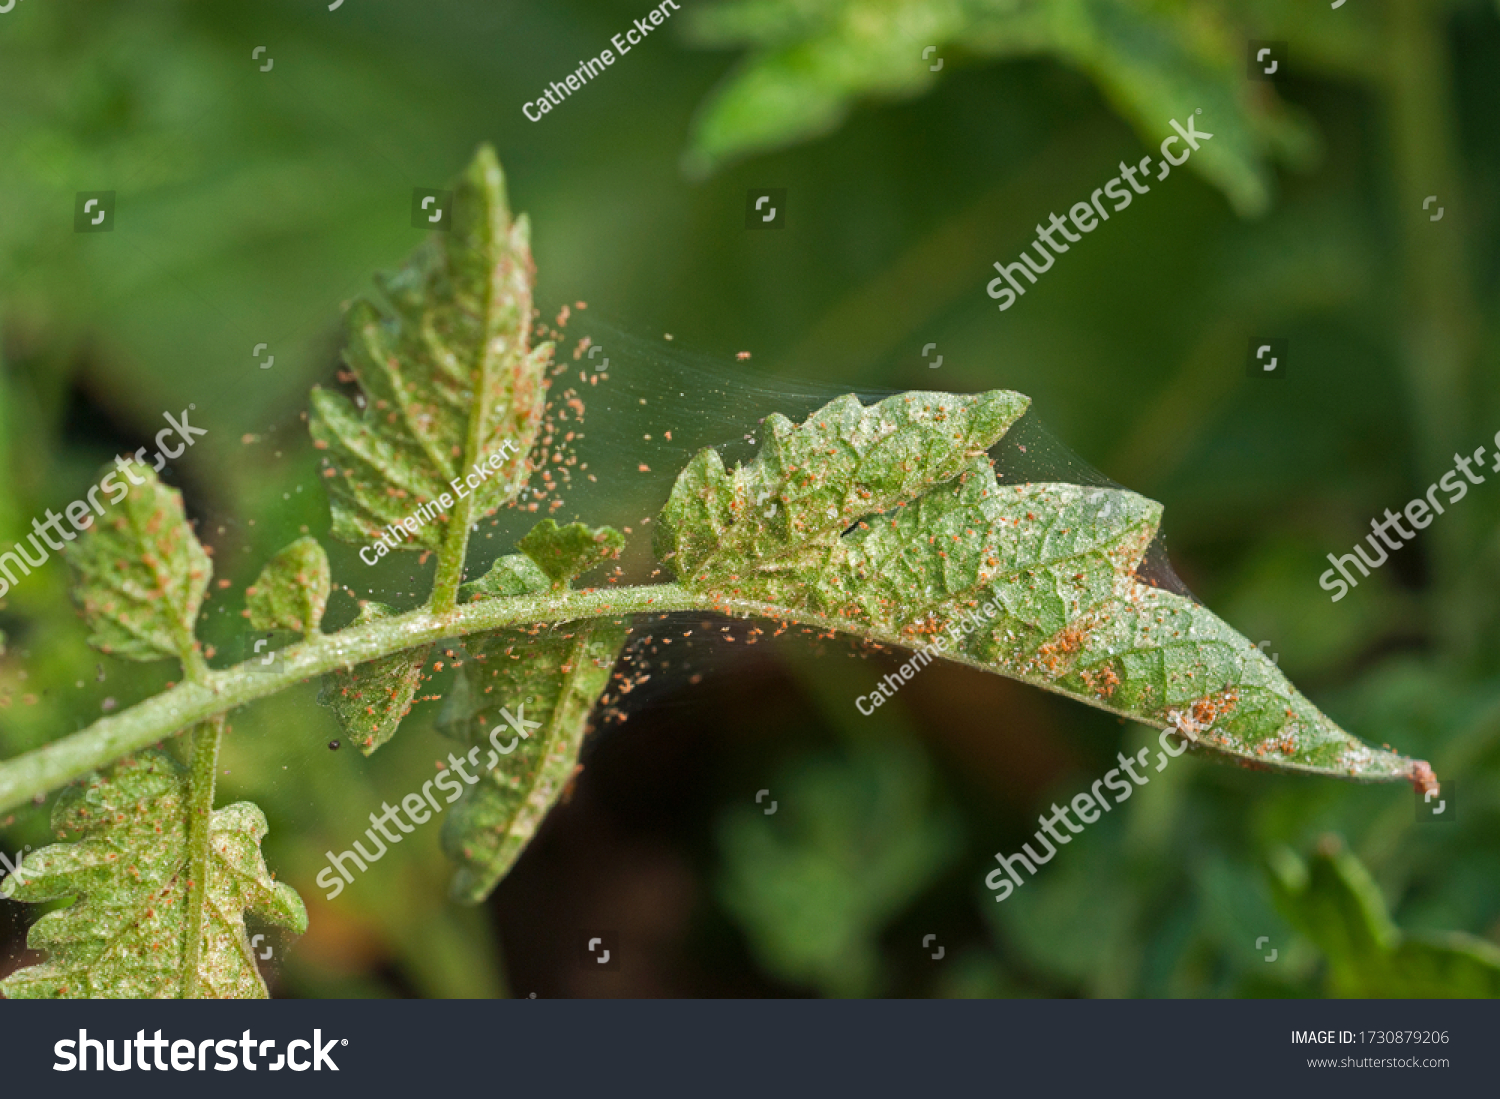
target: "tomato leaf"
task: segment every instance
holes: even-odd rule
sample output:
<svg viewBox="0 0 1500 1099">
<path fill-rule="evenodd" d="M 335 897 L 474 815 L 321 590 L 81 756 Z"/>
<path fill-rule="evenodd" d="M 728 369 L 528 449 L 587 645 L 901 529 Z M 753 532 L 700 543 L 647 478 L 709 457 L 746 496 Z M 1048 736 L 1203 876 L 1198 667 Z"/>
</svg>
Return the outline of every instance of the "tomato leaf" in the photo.
<svg viewBox="0 0 1500 1099">
<path fill-rule="evenodd" d="M 279 552 L 264 568 L 255 582 L 247 591 L 247 610 L 252 626 L 257 630 L 289 630 L 312 636 L 318 632 L 331 588 L 330 570 L 326 554 L 316 539 L 305 536 Z"/>
<path fill-rule="evenodd" d="M 310 428 L 316 445 L 326 451 L 335 538 L 356 543 L 375 542 L 384 532 L 397 549 L 439 549 L 452 522 L 491 512 L 516 496 L 529 474 L 528 456 L 541 423 L 552 344 L 530 347 L 533 272 L 527 218 L 510 218 L 501 170 L 493 150 L 484 145 L 455 185 L 451 232 L 434 232 L 397 273 L 377 279 L 385 306 L 361 299 L 348 310 L 344 360 L 362 389 L 358 402 L 324 389 L 313 390 Z"/>
<path fill-rule="evenodd" d="M 371 755 L 392 737 L 409 711 L 422 678 L 423 667 L 433 647 L 429 644 L 333 672 L 325 677 L 317 700 L 332 710 L 346 736 L 366 756 Z M 365 624 L 393 616 L 391 608 L 373 601 L 362 604 L 356 624 Z"/>
<path fill-rule="evenodd" d="M 1159 527 L 1161 505 L 1125 490 L 1047 483 L 999 485 L 983 450 L 997 440 L 1027 405 L 1017 393 L 996 392 L 974 397 L 908 392 L 865 409 L 852 395 L 837 399 L 798 426 L 776 415 L 767 419 L 769 439 L 753 461 L 728 472 L 711 449 L 699 453 L 679 477 L 658 522 L 658 547 L 685 587 L 720 598 L 727 612 L 813 617 L 847 633 L 933 652 L 1063 694 L 1159 728 L 1172 729 L 1197 746 L 1253 766 L 1381 780 L 1433 781 L 1428 765 L 1361 744 L 1306 700 L 1262 651 L 1192 599 L 1147 585 L 1136 572 Z"/>
<path fill-rule="evenodd" d="M 195 652 L 194 628 L 212 573 L 211 562 L 185 519 L 180 492 L 161 484 L 150 468 L 134 461 L 124 463 L 132 476 L 123 499 L 110 505 L 64 552 L 75 573 L 74 595 L 91 630 L 89 643 L 105 652 L 141 662 L 174 656 L 188 661 Z M 116 474 L 119 482 L 126 482 L 126 475 Z"/>
<path fill-rule="evenodd" d="M 479 774 L 477 784 L 469 785 L 442 828 L 443 849 L 459 864 L 450 892 L 457 901 L 479 904 L 509 871 L 573 776 L 591 712 L 605 688 L 628 633 L 628 620 L 597 619 L 559 627 L 539 637 L 531 630 L 503 630 L 470 638 L 465 645 L 470 657 L 459 670 L 460 679 L 438 726 L 470 747 L 468 758 Z"/>
<path fill-rule="evenodd" d="M 73 896 L 74 904 L 42 916 L 29 931 L 28 946 L 48 953 L 44 961 L 18 970 L 0 984 L 7 998 L 179 998 L 189 977 L 186 950 L 190 919 L 203 920 L 197 982 L 204 995 L 220 998 L 264 998 L 268 995 L 243 925 L 246 911 L 299 934 L 306 929 L 306 910 L 293 888 L 272 880 L 259 849 L 268 827 L 258 806 L 242 802 L 213 811 L 209 837 L 209 879 L 202 913 L 190 912 L 188 828 L 189 774 L 165 752 L 149 750 L 67 789 L 53 809 L 52 826 L 59 833 L 77 837 L 27 855 L 9 890 L 15 899 L 35 904 Z"/>
</svg>

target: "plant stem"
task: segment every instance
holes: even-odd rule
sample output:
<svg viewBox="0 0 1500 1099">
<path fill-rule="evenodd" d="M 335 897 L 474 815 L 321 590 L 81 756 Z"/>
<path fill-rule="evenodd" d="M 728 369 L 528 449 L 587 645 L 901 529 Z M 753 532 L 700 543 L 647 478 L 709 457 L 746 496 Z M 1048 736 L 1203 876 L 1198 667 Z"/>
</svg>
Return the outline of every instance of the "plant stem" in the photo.
<svg viewBox="0 0 1500 1099">
<path fill-rule="evenodd" d="M 201 998 L 200 968 L 210 869 L 210 836 L 216 780 L 216 770 L 224 719 L 222 712 L 200 726 L 193 738 L 190 777 L 190 797 L 188 807 L 188 905 L 182 998 L 187 999 Z"/>
<path fill-rule="evenodd" d="M 1472 375 L 1477 321 L 1464 245 L 1464 206 L 1453 119 L 1452 62 L 1446 39 L 1450 7 L 1417 0 L 1389 0 L 1384 88 L 1397 226 L 1400 230 L 1404 271 L 1401 361 L 1406 375 L 1421 484 L 1452 467 L 1456 450 L 1465 453 L 1474 444 Z M 1449 654 L 1470 651 L 1480 630 L 1479 607 L 1463 577 L 1473 566 L 1476 518 L 1472 507 L 1458 510 L 1433 531 L 1430 549 L 1434 597 L 1433 619 Z M 1434 225 L 1423 201 L 1434 193 L 1447 220 Z"/>
<path fill-rule="evenodd" d="M 443 546 L 439 553 L 430 602 L 432 612 L 439 615 L 449 613 L 456 605 L 457 593 L 462 582 L 463 568 L 467 551 L 467 541 L 472 520 L 472 497 L 456 502 Z"/>
<path fill-rule="evenodd" d="M 467 556 L 467 544 L 474 520 L 474 494 L 459 495 L 455 504 L 443 546 L 439 554 L 429 606 L 435 614 L 447 614 L 455 607 Z M 475 381 L 474 399 L 470 403 L 463 462 L 478 463 L 487 430 L 491 382 L 496 369 L 494 339 L 487 338 L 481 343 L 480 360 L 472 374 Z M 492 266 L 489 272 L 490 287 L 484 302 L 481 330 L 486 333 L 494 332 L 495 281 L 500 276 Z M 465 471 L 460 469 L 459 478 L 465 477 Z M 523 338 L 521 352 L 526 352 Z"/>
<path fill-rule="evenodd" d="M 553 592 L 514 598 L 492 598 L 462 605 L 443 615 L 424 608 L 401 616 L 353 627 L 281 650 L 275 671 L 261 671 L 257 660 L 210 674 L 206 682 L 186 682 L 65 738 L 0 765 L 0 814 L 130 753 L 259 698 L 274 694 L 304 680 L 434 642 L 520 625 L 554 626 L 591 618 L 691 611 L 760 618 L 856 635 L 873 642 L 912 649 L 914 639 L 895 628 L 826 617 L 809 611 L 691 591 L 675 583 L 652 586 Z M 1311 765 L 1257 761 L 1257 766 L 1313 773 L 1337 773 L 1357 781 L 1390 781 L 1413 778 L 1412 762 L 1390 753 L 1372 752 L 1374 760 L 1358 772 L 1331 772 Z M 1003 674 L 1125 718 L 1176 729 L 1112 706 L 1095 695 L 1075 692 L 1046 677 L 1005 669 Z M 993 673 L 998 669 L 957 649 L 941 652 L 942 659 Z"/>
<path fill-rule="evenodd" d="M 256 660 L 220 671 L 209 671 L 201 681 L 190 679 L 117 715 L 105 717 L 79 732 L 0 764 L 0 813 L 6 812 L 122 757 L 252 701 L 280 692 L 295 683 L 425 644 L 504 627 L 536 623 L 554 625 L 582 619 L 639 613 L 722 609 L 719 601 L 672 584 L 618 589 L 553 592 L 519 598 L 484 600 L 459 606 L 445 615 L 425 609 L 327 635 L 283 649 L 273 670 L 261 670 Z"/>
<path fill-rule="evenodd" d="M 468 542 L 474 520 L 474 494 L 469 493 L 456 500 L 443 545 L 439 553 L 434 581 L 428 605 L 434 614 L 443 615 L 451 612 L 456 605 L 458 590 L 462 582 Z M 483 407 L 486 399 L 476 398 L 472 403 L 468 428 L 465 455 L 466 460 L 477 460 L 484 427 Z M 488 363 L 478 372 L 481 379 L 489 379 Z M 460 470 L 460 478 L 466 475 Z M 489 351 L 483 352 L 488 359 Z"/>
</svg>

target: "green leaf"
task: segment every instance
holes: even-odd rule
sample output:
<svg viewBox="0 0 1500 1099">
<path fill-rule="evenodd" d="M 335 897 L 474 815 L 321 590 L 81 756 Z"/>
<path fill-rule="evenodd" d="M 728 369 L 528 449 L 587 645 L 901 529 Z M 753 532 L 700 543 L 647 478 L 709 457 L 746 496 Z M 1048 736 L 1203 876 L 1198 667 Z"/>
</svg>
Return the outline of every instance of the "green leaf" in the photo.
<svg viewBox="0 0 1500 1099">
<path fill-rule="evenodd" d="M 91 630 L 89 643 L 106 653 L 140 661 L 176 656 L 188 662 L 195 654 L 194 626 L 212 574 L 212 564 L 184 517 L 180 492 L 162 485 L 148 466 L 126 461 L 127 475 L 106 467 L 128 491 L 122 499 L 105 507 L 103 514 L 63 552 L 75 573 L 74 595 Z"/>
<path fill-rule="evenodd" d="M 1341 730 L 1294 689 L 1269 658 L 1205 608 L 1137 579 L 1136 570 L 1158 530 L 1161 506 L 1129 491 L 1060 484 L 999 485 L 982 450 L 999 438 L 1027 404 L 1018 394 L 999 392 L 973 397 L 908 392 L 865 410 L 853 396 L 841 397 L 796 427 L 776 415 L 767 419 L 769 439 L 754 461 L 727 473 L 714 451 L 701 451 L 680 475 L 658 524 L 658 548 L 686 588 L 722 599 L 726 612 L 812 616 L 843 632 L 929 651 L 1037 685 L 1159 728 L 1172 729 L 1196 745 L 1253 766 L 1364 778 L 1433 781 L 1427 765 L 1368 747 Z"/>
<path fill-rule="evenodd" d="M 551 585 L 549 578 L 531 558 L 523 554 L 512 554 L 498 559 L 485 576 L 462 586 L 459 594 L 463 601 L 502 597 L 514 597 L 547 591 Z"/>
<path fill-rule="evenodd" d="M 1169 123 L 1202 108 L 1201 127 L 1215 136 L 1191 156 L 1190 167 L 1222 189 L 1240 213 L 1257 213 L 1268 205 L 1273 178 L 1266 158 L 1274 151 L 1305 160 L 1313 145 L 1308 129 L 1291 121 L 1275 99 L 1247 86 L 1243 73 L 1245 31 L 1229 16 L 1199 5 L 1144 5 L 1131 0 L 736 0 L 702 7 L 689 14 L 690 35 L 703 46 L 749 48 L 745 61 L 699 111 L 686 163 L 690 171 L 706 173 L 736 158 L 819 136 L 838 127 L 858 99 L 904 99 L 929 91 L 942 77 L 931 69 L 935 63 L 957 71 L 966 55 L 991 58 L 1048 57 L 1087 73 L 1152 150 L 1170 133 Z"/>
<path fill-rule="evenodd" d="M 551 344 L 530 348 L 532 263 L 527 219 L 510 219 L 500 167 L 492 149 L 484 145 L 456 184 L 451 232 L 435 232 L 397 273 L 377 279 L 387 307 L 360 300 L 348 310 L 345 360 L 363 391 L 360 408 L 341 394 L 315 388 L 310 428 L 317 447 L 326 449 L 335 538 L 356 543 L 375 543 L 389 527 L 388 541 L 399 549 L 435 549 L 443 546 L 450 523 L 489 513 L 515 497 L 529 474 L 528 456 L 542 419 Z M 389 550 L 383 541 L 372 552 L 383 557 Z"/>
<path fill-rule="evenodd" d="M 578 521 L 560 529 L 554 519 L 546 518 L 540 522 L 518 543 L 518 547 L 539 566 L 557 588 L 565 587 L 570 581 L 600 564 L 618 557 L 623 550 L 625 542 L 623 534 L 610 527 L 590 528 Z"/>
<path fill-rule="evenodd" d="M 739 590 L 767 595 L 780 586 L 777 578 L 794 574 L 809 580 L 839 551 L 841 534 L 861 516 L 882 512 L 957 474 L 971 457 L 986 452 L 1025 411 L 1030 400 L 1016 393 L 997 391 L 974 398 L 936 393 L 907 393 L 866 409 L 853 394 L 838 399 L 818 411 L 800 428 L 777 413 L 765 419 L 766 443 L 755 461 L 728 474 L 715 450 L 701 450 L 678 478 L 657 530 L 656 551 L 689 585 L 740 584 Z"/>
<path fill-rule="evenodd" d="M 438 727 L 471 746 L 467 757 L 478 783 L 469 785 L 442 828 L 443 849 L 459 864 L 450 892 L 456 901 L 479 904 L 508 872 L 574 774 L 591 711 L 604 690 L 628 632 L 628 619 L 597 619 L 560 627 L 538 638 L 533 630 L 503 630 L 470 638 L 465 644 L 469 654 Z"/>
<path fill-rule="evenodd" d="M 258 630 L 283 629 L 302 633 L 310 638 L 317 635 L 331 588 L 330 570 L 326 554 L 315 538 L 305 536 L 279 552 L 264 568 L 254 584 L 247 591 L 247 609 L 252 626 Z"/>
<path fill-rule="evenodd" d="M 1273 896 L 1284 917 L 1318 946 L 1327 960 L 1328 996 L 1348 998 L 1500 997 L 1500 949 L 1486 940 L 1459 932 L 1422 935 L 1404 933 L 1391 919 L 1378 887 L 1365 868 L 1336 836 L 1327 836 L 1306 865 L 1291 852 L 1283 850 L 1276 859 L 1271 878 Z"/>
<path fill-rule="evenodd" d="M 926 44 L 947 44 L 966 22 L 961 5 L 905 2 L 880 4 L 867 0 L 753 0 L 704 6 L 687 14 L 689 39 L 708 47 L 746 46 L 752 51 L 727 81 L 716 90 L 698 112 L 685 165 L 693 174 L 706 174 L 735 159 L 826 134 L 841 124 L 859 97 L 908 98 L 929 90 L 936 80 L 927 62 L 917 63 Z"/>
<path fill-rule="evenodd" d="M 428 644 L 332 673 L 325 677 L 317 701 L 331 709 L 348 739 L 366 756 L 370 756 L 392 737 L 409 710 L 422 679 L 423 667 L 433 648 Z M 362 625 L 395 615 L 391 608 L 373 600 L 362 605 L 355 624 Z"/>
<path fill-rule="evenodd" d="M 150 749 L 66 790 L 53 809 L 53 829 L 78 838 L 33 852 L 23 862 L 14 898 L 32 904 L 76 896 L 73 905 L 44 915 L 29 931 L 28 946 L 49 952 L 46 960 L 11 974 L 0 986 L 8 998 L 179 998 L 186 982 L 186 945 L 189 931 L 188 834 L 189 777 L 167 753 Z M 253 803 L 238 803 L 212 812 L 210 854 L 198 979 L 204 994 L 218 998 L 264 998 L 267 994 L 243 925 L 246 911 L 299 934 L 307 928 L 304 906 L 292 887 L 272 881 L 258 846 L 268 830 L 263 814 Z"/>
</svg>

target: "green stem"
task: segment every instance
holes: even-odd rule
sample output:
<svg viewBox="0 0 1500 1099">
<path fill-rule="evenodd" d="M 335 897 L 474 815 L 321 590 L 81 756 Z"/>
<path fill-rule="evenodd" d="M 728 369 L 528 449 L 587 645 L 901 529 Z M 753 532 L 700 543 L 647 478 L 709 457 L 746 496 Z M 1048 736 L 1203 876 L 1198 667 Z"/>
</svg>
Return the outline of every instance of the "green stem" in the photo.
<svg viewBox="0 0 1500 1099">
<path fill-rule="evenodd" d="M 443 545 L 440 551 L 429 606 L 435 614 L 446 615 L 455 608 L 467 554 L 467 544 L 473 523 L 475 496 L 470 492 L 456 501 Z M 495 372 L 495 340 L 486 338 L 481 345 L 480 361 L 472 375 L 475 379 L 475 395 L 470 405 L 463 461 L 467 463 L 478 463 L 487 431 L 491 379 Z M 496 294 L 492 285 L 485 298 L 481 330 L 487 333 L 494 331 L 494 310 Z M 488 274 L 491 283 L 499 277 L 493 266 Z M 524 355 L 526 342 L 523 338 L 520 351 Z M 465 470 L 460 469 L 459 478 L 465 477 Z"/>
<path fill-rule="evenodd" d="M 65 738 L 0 765 L 0 814 L 193 725 L 316 676 L 447 639 L 521 625 L 553 626 L 593 618 L 690 611 L 759 618 L 855 635 L 873 642 L 904 648 L 913 648 L 913 639 L 900 630 L 765 603 L 690 591 L 677 584 L 554 592 L 521 597 L 488 599 L 462 605 L 443 615 L 424 609 L 348 629 L 282 650 L 276 671 L 262 671 L 257 660 L 209 674 L 206 683 L 187 682 Z M 943 660 L 1003 674 L 1119 716 L 1163 727 L 1159 723 L 1113 706 L 1093 694 L 1079 694 L 1046 677 L 996 668 L 959 650 L 938 653 Z M 1411 761 L 1376 752 L 1382 763 L 1345 776 L 1360 781 L 1390 781 L 1412 777 Z M 1309 764 L 1257 762 L 1258 766 L 1312 773 L 1334 773 Z"/>
<path fill-rule="evenodd" d="M 458 499 L 455 503 L 442 548 L 439 552 L 434 582 L 428 605 L 434 614 L 445 615 L 455 609 L 467 554 L 467 544 L 473 523 L 474 496 L 472 492 Z M 475 399 L 471 413 L 466 444 L 466 458 L 478 455 L 483 429 L 483 418 L 480 408 L 485 402 L 481 399 Z M 481 377 L 488 378 L 488 372 L 482 372 Z M 460 480 L 465 476 L 461 469 Z"/>
<path fill-rule="evenodd" d="M 201 998 L 201 959 L 210 870 L 210 836 L 214 803 L 217 764 L 225 715 L 219 714 L 200 726 L 193 738 L 188 811 L 188 895 L 182 997 L 186 999 Z"/>
<path fill-rule="evenodd" d="M 1453 121 L 1452 64 L 1446 38 L 1450 7 L 1422 0 L 1388 0 L 1385 96 L 1395 200 L 1404 256 L 1402 351 L 1422 485 L 1453 466 L 1455 451 L 1467 454 L 1480 439 L 1472 437 L 1472 376 L 1477 320 L 1464 248 L 1464 205 Z M 1431 558 L 1435 604 L 1432 620 L 1440 625 L 1443 643 L 1451 654 L 1471 649 L 1478 631 L 1477 605 L 1463 579 L 1472 566 L 1476 521 L 1472 507 L 1454 510 L 1432 533 Z M 1435 193 L 1446 218 L 1434 224 L 1422 203 Z"/>
<path fill-rule="evenodd" d="M 0 814 L 10 810 L 124 756 L 260 698 L 272 695 L 301 681 L 429 643 L 509 626 L 534 623 L 555 624 L 595 617 L 686 610 L 731 610 L 713 597 L 693 594 L 671 584 L 635 588 L 554 592 L 511 599 L 491 599 L 463 605 L 446 614 L 424 609 L 306 641 L 283 650 L 274 670 L 260 670 L 257 660 L 207 674 L 201 681 L 188 680 L 121 713 L 105 717 L 77 733 L 0 764 Z M 785 618 L 784 612 L 772 610 L 769 614 Z"/>
<path fill-rule="evenodd" d="M 443 546 L 438 552 L 438 560 L 430 602 L 431 611 L 440 615 L 451 612 L 456 605 L 457 593 L 462 581 L 463 569 L 467 551 L 467 542 L 472 522 L 472 496 L 456 502 Z"/>
</svg>

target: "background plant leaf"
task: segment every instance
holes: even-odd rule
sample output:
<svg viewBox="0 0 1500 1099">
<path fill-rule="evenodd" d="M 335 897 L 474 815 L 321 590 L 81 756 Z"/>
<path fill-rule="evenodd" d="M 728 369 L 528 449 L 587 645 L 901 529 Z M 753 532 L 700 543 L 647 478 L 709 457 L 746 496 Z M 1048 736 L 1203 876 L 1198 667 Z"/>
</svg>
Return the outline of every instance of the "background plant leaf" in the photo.
<svg viewBox="0 0 1500 1099">
<path fill-rule="evenodd" d="M 113 465 L 100 473 L 99 481 L 112 472 L 119 483 L 128 485 L 128 493 L 117 503 L 110 503 L 87 530 L 63 550 L 75 572 L 74 595 L 90 628 L 90 644 L 111 655 L 144 661 L 173 656 L 186 660 L 195 649 L 194 628 L 212 573 L 212 564 L 185 518 L 180 492 L 161 484 L 148 466 L 128 461 L 124 464 L 143 484 L 132 484 Z"/>
<path fill-rule="evenodd" d="M 1186 4 L 1143 4 L 1128 0 L 732 0 L 688 12 L 689 37 L 701 46 L 749 48 L 745 60 L 699 110 L 686 163 L 691 171 L 706 172 L 739 157 L 818 136 L 838 127 L 858 99 L 907 98 L 929 91 L 940 78 L 932 66 L 959 65 L 964 55 L 992 58 L 1051 57 L 1084 71 L 1153 149 L 1169 132 L 1169 119 L 1203 108 L 1203 128 L 1214 134 L 1189 165 L 1223 191 L 1240 213 L 1260 213 L 1268 206 L 1273 182 L 1268 160 L 1274 152 L 1305 162 L 1315 146 L 1309 128 L 1293 120 L 1273 97 L 1255 95 L 1245 81 L 1244 31 L 1223 13 L 1200 4 L 1184 19 Z"/>
<path fill-rule="evenodd" d="M 318 701 L 332 710 L 344 734 L 366 756 L 371 755 L 392 737 L 409 711 L 422 678 L 423 667 L 433 647 L 428 644 L 346 669 L 338 670 L 325 677 Z M 365 624 L 394 615 L 392 608 L 373 601 L 367 601 L 361 605 L 356 624 Z"/>
<path fill-rule="evenodd" d="M 811 986 L 828 996 L 869 996 L 879 993 L 882 980 L 878 946 L 880 930 L 952 864 L 958 852 L 958 824 L 951 811 L 934 810 L 931 769 L 922 753 L 901 742 L 881 743 L 852 741 L 842 754 L 810 757 L 781 770 L 770 782 L 775 804 L 737 807 L 723 817 L 716 832 L 724 863 L 717 890 L 768 971 L 791 984 Z"/>
<path fill-rule="evenodd" d="M 29 931 L 29 946 L 49 952 L 44 962 L 14 972 L 0 986 L 7 998 L 174 998 L 182 995 L 188 922 L 188 827 L 189 783 L 186 771 L 164 752 L 152 750 L 121 761 L 105 772 L 68 788 L 53 808 L 52 825 L 59 835 L 73 834 L 74 841 L 48 846 L 27 856 L 14 899 L 35 903 L 76 896 L 72 906 L 43 915 Z M 246 911 L 299 934 L 307 928 L 304 906 L 292 887 L 272 880 L 259 849 L 268 827 L 258 806 L 242 802 L 213 811 L 210 835 L 210 867 L 199 976 L 204 994 L 218 998 L 263 998 L 268 994 L 244 930 Z"/>
<path fill-rule="evenodd" d="M 1500 997 L 1500 948 L 1481 938 L 1459 932 L 1425 935 L 1404 933 L 1391 919 L 1379 888 L 1364 866 L 1336 836 L 1327 836 L 1306 863 L 1285 848 L 1274 862 L 1271 878 L 1272 894 L 1279 909 L 1291 924 L 1315 943 L 1328 962 L 1325 974 L 1329 996 L 1359 998 Z"/>
<path fill-rule="evenodd" d="M 604 690 L 628 632 L 628 619 L 598 619 L 565 625 L 538 637 L 535 630 L 503 630 L 469 638 L 465 645 L 468 654 L 438 727 L 471 747 L 468 759 L 481 776 L 476 785 L 468 786 L 443 826 L 442 847 L 459 865 L 450 891 L 455 900 L 470 904 L 482 901 L 511 868 L 574 774 L 591 711 Z M 504 721 L 501 709 L 542 726 L 521 739 Z M 515 745 L 508 754 L 495 751 L 490 731 L 499 724 L 499 746 Z"/>
<path fill-rule="evenodd" d="M 335 537 L 354 543 L 372 542 L 386 527 L 411 520 L 396 544 L 401 549 L 435 549 L 443 544 L 452 508 L 425 521 L 411 518 L 421 504 L 472 493 L 474 515 L 488 514 L 515 496 L 529 473 L 528 455 L 541 422 L 552 344 L 530 347 L 532 262 L 527 218 L 510 219 L 501 169 L 492 148 L 483 145 L 455 185 L 451 232 L 434 232 L 397 273 L 377 278 L 386 308 L 361 299 L 347 310 L 345 360 L 363 391 L 358 402 L 321 388 L 313 391 L 310 429 L 316 445 L 325 449 Z"/>
<path fill-rule="evenodd" d="M 1196 744 L 1254 765 L 1370 779 L 1431 779 L 1426 765 L 1366 746 L 1347 734 L 1298 693 L 1269 657 L 1200 605 L 1140 580 L 1135 573 L 1158 530 L 1161 506 L 1129 491 L 1060 484 L 998 485 L 989 459 L 974 454 L 1002 434 L 1026 404 L 1020 395 L 998 392 L 971 399 L 925 393 L 898 395 L 865 410 L 852 395 L 837 399 L 797 427 L 778 417 L 767 418 L 769 440 L 754 460 L 727 473 L 712 450 L 701 451 L 681 474 L 661 515 L 658 536 L 681 583 L 691 589 L 819 616 L 847 632 L 919 648 L 943 642 L 947 655 L 1158 727 L 1174 729 Z"/>
<path fill-rule="evenodd" d="M 267 564 L 247 593 L 246 605 L 251 624 L 257 630 L 283 629 L 311 635 L 318 631 L 326 606 L 331 586 L 330 568 L 325 551 L 315 538 L 303 537 L 281 551 Z"/>
</svg>

